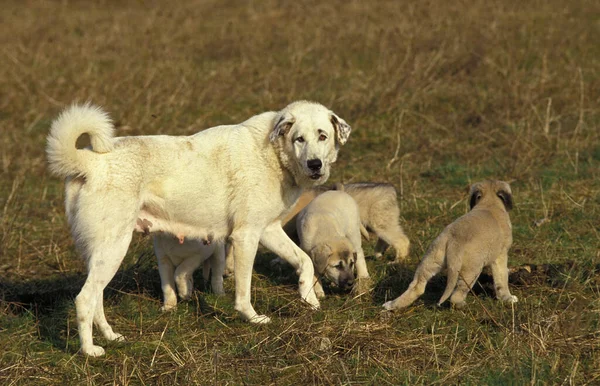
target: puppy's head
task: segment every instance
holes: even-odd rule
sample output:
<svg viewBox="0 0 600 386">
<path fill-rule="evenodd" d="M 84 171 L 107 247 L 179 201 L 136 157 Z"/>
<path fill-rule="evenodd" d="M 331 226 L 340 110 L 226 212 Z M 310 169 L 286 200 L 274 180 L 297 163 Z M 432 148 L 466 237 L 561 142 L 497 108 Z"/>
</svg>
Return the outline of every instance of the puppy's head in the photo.
<svg viewBox="0 0 600 386">
<path fill-rule="evenodd" d="M 278 113 L 274 121 L 274 126 L 268 139 L 279 148 L 279 155 L 283 165 L 291 171 L 295 178 L 298 185 L 304 187 L 310 187 L 322 184 L 327 181 L 330 174 L 330 165 L 336 161 L 339 147 L 346 142 L 352 129 L 345 121 L 323 106 L 317 103 L 302 101 L 291 104 Z"/>
<path fill-rule="evenodd" d="M 478 204 L 483 201 L 494 200 L 499 200 L 503 205 L 507 212 L 511 210 L 513 206 L 512 194 L 511 189 L 509 184 L 503 181 L 495 180 L 487 180 L 485 181 L 476 183 L 471 186 L 470 191 L 470 209 L 472 209 Z"/>
<path fill-rule="evenodd" d="M 352 245 L 347 239 L 339 239 L 316 246 L 310 252 L 311 257 L 315 266 L 316 273 L 321 276 L 325 276 L 329 280 L 342 289 L 348 289 L 353 286 L 355 277 L 354 272 L 357 254 Z"/>
</svg>

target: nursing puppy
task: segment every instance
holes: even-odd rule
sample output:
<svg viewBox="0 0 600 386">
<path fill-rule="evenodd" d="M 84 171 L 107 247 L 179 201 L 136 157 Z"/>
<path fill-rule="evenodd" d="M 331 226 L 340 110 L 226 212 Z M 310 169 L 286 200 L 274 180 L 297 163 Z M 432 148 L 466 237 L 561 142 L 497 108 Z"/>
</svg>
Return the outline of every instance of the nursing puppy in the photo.
<svg viewBox="0 0 600 386">
<path fill-rule="evenodd" d="M 364 253 L 361 246 L 361 238 L 359 210 L 354 199 L 343 191 L 329 191 L 319 195 L 306 206 L 297 216 L 297 227 L 301 248 L 309 254 L 315 266 L 315 291 L 318 297 L 324 297 L 324 292 L 320 280 L 320 276 L 324 276 L 342 289 L 346 289 L 355 285 L 355 269 L 357 274 L 358 284 L 357 289 L 362 292 L 366 282 L 369 278 Z"/>
<path fill-rule="evenodd" d="M 470 190 L 470 212 L 464 215 L 445 228 L 443 232 L 434 240 L 422 261 L 417 268 L 414 278 L 405 292 L 394 300 L 386 302 L 383 306 L 386 310 L 400 309 L 408 306 L 424 293 L 427 282 L 442 269 L 447 268 L 447 286 L 438 304 L 442 304 L 450 297 L 451 303 L 458 307 L 464 307 L 466 297 L 484 267 L 490 266 L 497 298 L 506 302 L 514 303 L 519 300 L 509 292 L 508 281 L 507 254 L 512 242 L 512 228 L 508 212 L 512 207 L 512 196 L 509 184 L 502 181 L 487 180 L 473 185 Z"/>
<path fill-rule="evenodd" d="M 225 262 L 225 246 L 223 242 L 217 242 L 207 243 L 201 240 L 189 239 L 184 241 L 168 234 L 157 234 L 153 236 L 154 251 L 157 258 L 163 296 L 164 301 L 161 310 L 168 311 L 176 307 L 177 303 L 176 284 L 179 297 L 185 301 L 191 297 L 193 289 L 193 274 L 198 267 L 205 262 L 210 262 L 209 270 L 204 270 L 203 274 L 206 283 L 212 270 L 211 281 L 211 289 L 216 294 L 224 294 L 223 285 L 223 274 Z"/>
<path fill-rule="evenodd" d="M 114 332 L 106 320 L 103 308 L 103 290 L 116 273 L 126 253 L 134 231 L 171 233 L 181 240 L 186 238 L 229 242 L 233 248 L 235 267 L 235 309 L 246 319 L 255 323 L 267 323 L 269 318 L 256 312 L 251 303 L 251 277 L 254 260 L 259 242 L 292 265 L 299 276 L 299 294 L 314 310 L 320 307 L 313 289 L 314 268 L 309 256 L 293 243 L 281 228 L 280 219 L 296 201 L 303 190 L 325 183 L 329 177 L 331 164 L 336 161 L 339 148 L 348 139 L 351 129 L 345 121 L 318 103 L 301 101 L 290 104 L 282 110 L 259 114 L 239 124 L 214 127 L 190 136 L 148 136 L 114 137 L 114 127 L 108 115 L 98 107 L 88 105 L 74 105 L 63 112 L 53 123 L 47 141 L 47 153 L 50 170 L 55 174 L 66 178 L 66 213 L 76 245 L 87 263 L 88 277 L 75 301 L 82 353 L 93 356 L 104 355 L 104 348 L 93 344 L 92 323 L 96 325 L 107 340 L 123 340 L 122 335 Z M 80 150 L 76 146 L 76 140 L 84 133 L 89 134 L 91 146 Z"/>
</svg>

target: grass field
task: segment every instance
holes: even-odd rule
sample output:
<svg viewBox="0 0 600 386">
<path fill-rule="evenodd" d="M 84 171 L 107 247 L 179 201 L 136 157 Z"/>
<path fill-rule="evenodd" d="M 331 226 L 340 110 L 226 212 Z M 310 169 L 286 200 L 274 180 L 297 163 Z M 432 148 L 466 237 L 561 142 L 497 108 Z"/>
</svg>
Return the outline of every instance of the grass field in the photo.
<svg viewBox="0 0 600 386">
<path fill-rule="evenodd" d="M 0 23 L 0 385 L 272 384 L 452 384 L 489 385 L 600 384 L 600 1 L 410 1 L 181 1 L 177 2 L 129 1 L 7 1 L 3 2 Z M 354 127 L 349 142 L 342 148 L 330 182 L 387 181 L 398 187 L 402 224 L 413 244 L 407 263 L 395 266 L 371 258 L 368 263 L 375 284 L 372 293 L 357 298 L 331 291 L 319 312 L 308 311 L 296 296 L 297 279 L 291 269 L 270 269 L 271 254 L 259 250 L 253 283 L 254 308 L 271 316 L 274 322 L 261 327 L 243 322 L 233 309 L 233 283 L 226 281 L 226 297 L 204 292 L 201 275 L 197 275 L 195 297 L 171 313 L 160 313 L 160 281 L 149 239 L 136 235 L 121 269 L 104 294 L 108 320 L 128 341 L 108 344 L 96 334 L 96 341 L 107 348 L 107 356 L 92 359 L 76 354 L 79 347 L 73 301 L 85 279 L 84 267 L 74 250 L 64 215 L 63 182 L 47 173 L 44 149 L 49 126 L 60 110 L 74 101 L 90 100 L 105 107 L 115 119 L 119 135 L 156 134 L 187 135 L 218 124 L 236 123 L 265 110 L 276 110 L 297 99 L 319 100 Z M 486 284 L 477 285 L 464 310 L 435 306 L 446 279 L 433 280 L 424 297 L 406 311 L 381 314 L 381 303 L 404 292 L 426 247 L 447 224 L 467 211 L 466 191 L 469 184 L 488 177 L 510 181 L 516 206 L 511 213 L 514 241 L 508 265 L 550 264 L 532 274 L 512 280 L 511 290 L 520 300 L 513 307 L 499 304 Z M 366 255 L 373 255 L 374 242 L 365 242 Z"/>
</svg>

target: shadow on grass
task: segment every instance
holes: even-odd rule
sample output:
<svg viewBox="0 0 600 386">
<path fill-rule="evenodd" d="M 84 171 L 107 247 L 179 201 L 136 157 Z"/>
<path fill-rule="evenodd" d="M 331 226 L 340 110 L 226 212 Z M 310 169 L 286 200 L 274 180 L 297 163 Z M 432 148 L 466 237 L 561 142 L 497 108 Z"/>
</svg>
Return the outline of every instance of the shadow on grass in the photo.
<svg viewBox="0 0 600 386">
<path fill-rule="evenodd" d="M 86 274 L 82 272 L 26 281 L 10 279 L 0 277 L 0 303 L 6 311 L 7 323 L 19 323 L 22 317 L 30 317 L 37 323 L 40 338 L 63 351 L 67 346 L 67 339 L 76 333 L 76 326 L 73 322 L 75 318 L 70 318 L 75 314 L 74 300 L 84 284 L 86 279 Z M 144 252 L 134 264 L 120 269 L 104 291 L 104 304 L 119 304 L 125 296 L 134 295 L 151 300 L 156 300 L 157 310 L 162 299 L 162 293 L 158 271 L 155 265 L 149 263 L 154 257 L 148 258 Z M 217 313 L 214 309 L 204 298 L 201 293 L 195 291 L 194 296 L 199 315 L 209 316 Z M 204 290 L 205 284 L 200 270 L 194 275 L 195 283 L 195 288 Z M 78 349 L 78 345 L 68 350 L 74 352 Z"/>
<path fill-rule="evenodd" d="M 562 288 L 572 283 L 583 283 L 600 272 L 600 265 L 585 261 L 577 262 L 569 261 L 555 264 L 527 264 L 509 269 L 509 286 L 518 288 L 532 286 L 544 286 L 552 288 Z M 399 296 L 406 290 L 413 279 L 414 268 L 410 268 L 403 264 L 391 265 L 386 275 L 376 286 L 373 293 L 374 300 L 381 303 Z M 446 287 L 446 275 L 442 273 L 437 275 L 428 282 L 425 292 L 419 299 L 423 302 L 426 307 L 435 307 Z M 494 298 L 495 294 L 493 278 L 490 272 L 484 270 L 470 292 L 477 296 Z M 445 307 L 449 306 L 447 301 Z"/>
</svg>

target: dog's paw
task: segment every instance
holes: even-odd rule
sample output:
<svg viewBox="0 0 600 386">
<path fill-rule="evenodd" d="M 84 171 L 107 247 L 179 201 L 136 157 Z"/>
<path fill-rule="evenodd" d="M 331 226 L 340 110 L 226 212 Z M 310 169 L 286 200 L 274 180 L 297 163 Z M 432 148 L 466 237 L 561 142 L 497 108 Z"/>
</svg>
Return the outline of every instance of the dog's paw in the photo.
<svg viewBox="0 0 600 386">
<path fill-rule="evenodd" d="M 382 306 L 385 310 L 390 311 L 394 310 L 395 308 L 393 302 L 394 301 L 386 301 Z"/>
<path fill-rule="evenodd" d="M 315 289 L 315 294 L 318 299 L 322 299 L 325 298 L 325 294 L 322 288 L 320 289 Z"/>
<path fill-rule="evenodd" d="M 121 342 L 125 341 L 125 337 L 122 334 L 113 332 L 105 336 L 105 338 L 110 341 Z"/>
<path fill-rule="evenodd" d="M 318 295 L 314 292 L 316 291 L 311 290 L 309 294 L 305 297 L 303 297 L 304 302 L 313 310 L 315 310 L 315 311 L 320 309 L 320 303 L 318 299 Z"/>
<path fill-rule="evenodd" d="M 466 307 L 467 305 L 466 301 L 462 300 L 464 301 L 459 301 L 451 304 L 457 309 L 462 309 Z M 438 302 L 438 306 L 441 306 L 440 302 L 439 304 Z"/>
<path fill-rule="evenodd" d="M 97 357 L 105 355 L 105 351 L 101 346 L 93 345 L 89 347 L 82 347 L 81 349 L 81 353 L 88 356 L 93 357 Z"/>
<path fill-rule="evenodd" d="M 164 305 L 160 307 L 160 311 L 163 312 L 167 312 L 171 311 L 175 309 L 176 305 L 170 304 L 164 304 Z"/>
<path fill-rule="evenodd" d="M 504 302 L 512 304 L 518 302 L 518 297 L 514 295 L 511 295 L 503 299 Z"/>
<path fill-rule="evenodd" d="M 264 315 L 256 315 L 248 320 L 250 321 L 248 322 L 255 324 L 266 324 L 271 322 L 271 320 L 268 316 Z"/>
<path fill-rule="evenodd" d="M 355 295 L 361 295 L 366 293 L 370 291 L 373 285 L 372 279 L 369 277 L 366 277 L 362 278 L 358 278 L 355 283 L 352 289 L 352 294 Z"/>
</svg>

